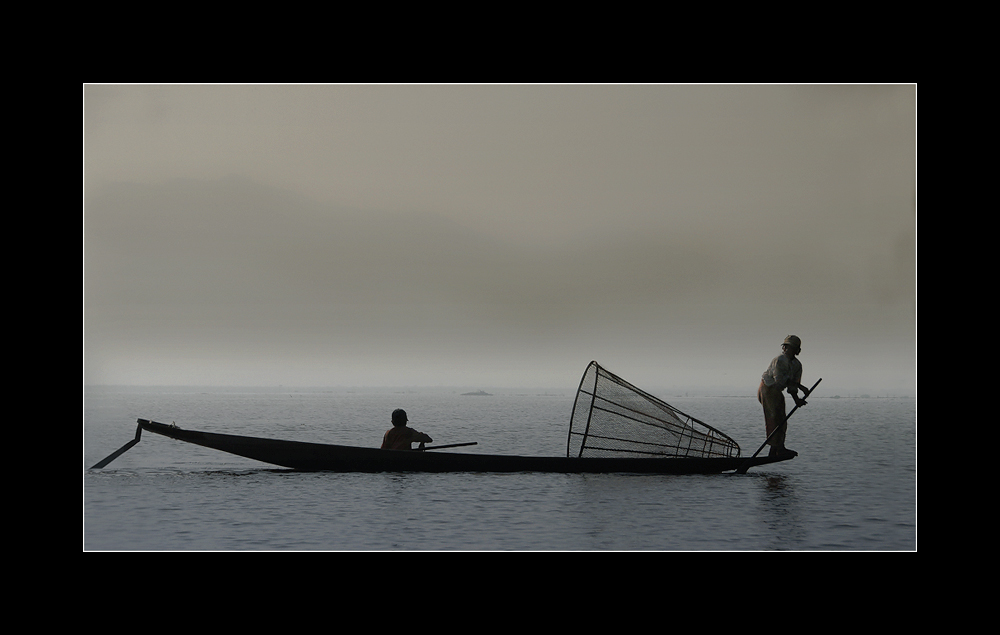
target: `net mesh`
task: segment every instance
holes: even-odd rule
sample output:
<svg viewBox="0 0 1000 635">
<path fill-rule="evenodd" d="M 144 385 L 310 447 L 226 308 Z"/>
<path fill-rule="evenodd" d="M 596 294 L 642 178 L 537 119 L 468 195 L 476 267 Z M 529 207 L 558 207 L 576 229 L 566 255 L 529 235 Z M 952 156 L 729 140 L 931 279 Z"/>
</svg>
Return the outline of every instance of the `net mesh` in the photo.
<svg viewBox="0 0 1000 635">
<path fill-rule="evenodd" d="M 595 362 L 591 362 L 584 374 L 576 398 L 571 419 L 567 450 L 567 457 L 635 457 L 644 458 L 683 457 L 740 457 L 740 448 L 733 439 L 662 401 L 644 392 L 603 368 Z"/>
</svg>

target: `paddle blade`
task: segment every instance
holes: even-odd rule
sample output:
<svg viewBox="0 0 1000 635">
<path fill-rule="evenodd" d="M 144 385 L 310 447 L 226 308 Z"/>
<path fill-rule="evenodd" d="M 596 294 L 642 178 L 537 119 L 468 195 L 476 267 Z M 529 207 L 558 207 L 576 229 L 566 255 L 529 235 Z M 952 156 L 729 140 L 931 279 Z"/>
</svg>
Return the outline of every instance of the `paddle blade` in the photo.
<svg viewBox="0 0 1000 635">
<path fill-rule="evenodd" d="M 101 461 L 93 466 L 91 469 L 101 469 L 105 467 L 140 441 L 141 433 L 141 426 L 137 426 L 136 434 L 135 438 Z"/>
</svg>

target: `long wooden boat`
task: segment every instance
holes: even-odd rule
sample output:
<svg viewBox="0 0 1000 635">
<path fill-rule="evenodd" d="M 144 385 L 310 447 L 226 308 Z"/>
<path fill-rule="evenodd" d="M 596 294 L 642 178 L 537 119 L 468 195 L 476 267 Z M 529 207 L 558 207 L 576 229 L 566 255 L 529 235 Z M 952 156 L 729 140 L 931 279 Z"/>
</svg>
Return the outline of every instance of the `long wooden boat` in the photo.
<svg viewBox="0 0 1000 635">
<path fill-rule="evenodd" d="M 196 431 L 139 418 L 136 439 L 96 467 L 102 467 L 138 441 L 142 430 L 296 471 L 364 472 L 526 472 L 605 473 L 707 474 L 735 471 L 786 460 L 792 456 L 779 457 L 643 458 L 564 457 L 540 457 L 509 455 L 492 455 L 452 452 L 391 450 L 272 439 Z"/>
<path fill-rule="evenodd" d="M 757 457 L 768 441 L 750 457 L 743 457 L 737 442 L 726 434 L 630 384 L 594 361 L 589 364 L 581 380 L 571 416 L 565 457 L 545 457 L 477 454 L 436 451 L 474 443 L 428 447 L 425 451 L 393 450 L 282 440 L 189 430 L 140 418 L 134 439 L 93 467 L 99 470 L 139 442 L 143 430 L 277 466 L 302 471 L 367 472 L 524 472 L 706 474 L 729 472 L 744 473 L 750 468 L 794 458 L 794 452 L 774 457 Z"/>
</svg>

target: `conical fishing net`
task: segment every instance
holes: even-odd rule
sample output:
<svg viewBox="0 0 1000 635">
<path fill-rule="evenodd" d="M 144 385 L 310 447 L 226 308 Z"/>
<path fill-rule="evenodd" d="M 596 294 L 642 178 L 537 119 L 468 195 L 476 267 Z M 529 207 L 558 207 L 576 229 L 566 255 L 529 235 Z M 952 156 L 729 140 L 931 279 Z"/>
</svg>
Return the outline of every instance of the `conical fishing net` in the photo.
<svg viewBox="0 0 1000 635">
<path fill-rule="evenodd" d="M 644 392 L 603 368 L 595 362 L 591 362 L 584 374 L 574 404 L 567 447 L 567 457 L 627 457 L 650 458 L 679 457 L 740 457 L 740 448 L 732 438 L 680 411 L 659 399 Z"/>
</svg>

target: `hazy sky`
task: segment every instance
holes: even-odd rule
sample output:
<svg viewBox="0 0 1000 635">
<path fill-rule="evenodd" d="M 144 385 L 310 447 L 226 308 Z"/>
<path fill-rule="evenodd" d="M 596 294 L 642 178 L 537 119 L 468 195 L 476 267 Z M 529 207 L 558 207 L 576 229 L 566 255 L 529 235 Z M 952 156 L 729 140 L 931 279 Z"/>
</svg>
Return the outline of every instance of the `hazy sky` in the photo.
<svg viewBox="0 0 1000 635">
<path fill-rule="evenodd" d="M 118 384 L 368 386 L 574 387 L 592 358 L 650 391 L 728 386 L 749 395 L 786 334 L 802 336 L 806 383 L 823 376 L 826 392 L 916 392 L 916 86 L 435 85 L 177 86 L 88 85 L 84 87 L 84 382 Z"/>
</svg>

